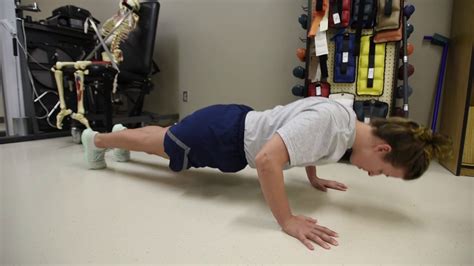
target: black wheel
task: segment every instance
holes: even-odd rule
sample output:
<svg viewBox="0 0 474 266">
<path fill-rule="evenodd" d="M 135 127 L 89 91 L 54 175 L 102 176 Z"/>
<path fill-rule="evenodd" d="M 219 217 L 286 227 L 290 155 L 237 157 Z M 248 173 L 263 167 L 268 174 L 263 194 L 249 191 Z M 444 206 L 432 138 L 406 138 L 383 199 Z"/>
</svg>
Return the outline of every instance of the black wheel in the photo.
<svg viewBox="0 0 474 266">
<path fill-rule="evenodd" d="M 71 127 L 71 134 L 73 142 L 77 144 L 81 144 L 81 139 L 82 129 L 75 127 Z"/>
</svg>

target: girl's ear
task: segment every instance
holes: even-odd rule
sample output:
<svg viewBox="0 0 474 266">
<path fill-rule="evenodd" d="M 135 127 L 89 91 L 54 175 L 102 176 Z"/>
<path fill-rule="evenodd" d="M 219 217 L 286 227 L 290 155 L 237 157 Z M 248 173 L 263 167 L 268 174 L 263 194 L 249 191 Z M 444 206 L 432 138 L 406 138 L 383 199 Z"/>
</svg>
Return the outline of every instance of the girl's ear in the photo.
<svg viewBox="0 0 474 266">
<path fill-rule="evenodd" d="M 386 153 L 390 153 L 392 149 L 390 145 L 385 143 L 386 144 L 378 144 L 376 147 L 376 151 L 379 152 Z"/>
</svg>

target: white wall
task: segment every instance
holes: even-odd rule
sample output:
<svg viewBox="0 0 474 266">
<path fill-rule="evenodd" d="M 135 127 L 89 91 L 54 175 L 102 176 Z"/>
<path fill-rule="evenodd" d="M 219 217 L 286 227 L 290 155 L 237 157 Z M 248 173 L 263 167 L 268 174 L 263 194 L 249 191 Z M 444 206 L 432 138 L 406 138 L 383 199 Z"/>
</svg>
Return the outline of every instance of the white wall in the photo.
<svg viewBox="0 0 474 266">
<path fill-rule="evenodd" d="M 280 0 L 162 0 L 155 51 L 155 58 L 162 71 L 155 79 L 156 89 L 146 100 L 146 109 L 164 113 L 178 112 L 183 116 L 190 113 L 198 108 L 217 103 L 244 103 L 259 109 L 268 108 L 276 104 L 287 103 L 297 99 L 291 93 L 291 87 L 299 81 L 291 75 L 294 66 L 298 64 L 294 51 L 302 44 L 297 37 L 304 37 L 305 33 L 299 26 L 297 19 L 301 11 L 300 5 L 306 1 Z M 114 14 L 116 0 L 93 1 L 89 0 L 38 0 L 42 13 L 34 16 L 45 18 L 51 14 L 51 10 L 60 5 L 71 4 L 83 7 L 91 11 L 95 17 L 102 21 Z M 182 102 L 182 90 L 189 90 L 189 100 L 186 104 Z"/>
<path fill-rule="evenodd" d="M 295 54 L 295 49 L 303 45 L 297 37 L 304 37 L 305 33 L 300 27 L 297 18 L 302 12 L 300 6 L 306 3 L 305 0 L 161 0 L 161 7 L 155 53 L 155 59 L 162 70 L 155 78 L 156 89 L 146 100 L 145 108 L 151 111 L 166 113 L 178 112 L 182 117 L 201 107 L 217 103 L 244 103 L 259 109 L 268 108 L 278 104 L 285 104 L 298 98 L 291 95 L 291 87 L 299 81 L 291 75 L 293 67 L 298 64 Z M 410 21 L 415 25 L 415 31 L 410 40 L 416 46 L 414 54 L 409 61 L 416 66 L 416 73 L 409 81 L 415 91 L 410 100 L 411 118 L 425 124 L 429 124 L 435 90 L 437 73 L 441 54 L 440 49 L 423 43 L 423 35 L 430 35 L 436 32 L 449 36 L 451 8 L 453 0 L 410 0 L 418 8 Z M 111 16 L 116 8 L 117 0 L 36 0 L 43 11 L 40 17 L 44 18 L 50 15 L 52 9 L 61 5 L 72 4 L 89 9 L 96 17 L 102 21 Z M 181 99 L 183 90 L 189 91 L 189 102 L 183 103 Z M 29 0 L 23 3 L 33 2 Z"/>
<path fill-rule="evenodd" d="M 4 107 L 3 86 L 3 78 L 1 72 L 2 74 L 2 68 L 0 64 L 0 117 L 4 117 L 5 115 L 4 111 Z M 2 56 L 1 53 L 2 53 L 0 50 L 0 56 Z"/>
<path fill-rule="evenodd" d="M 409 83 L 414 90 L 413 95 L 409 98 L 410 110 L 410 117 L 415 120 L 426 125 L 430 125 L 432 116 L 433 105 L 435 97 L 437 80 L 442 51 L 442 47 L 432 45 L 428 42 L 423 41 L 423 36 L 438 33 L 443 35 L 449 38 L 451 25 L 451 17 L 453 0 L 411 0 L 407 2 L 414 4 L 416 8 L 414 15 L 410 18 L 409 22 L 413 24 L 415 29 L 414 33 L 410 37 L 409 41 L 415 45 L 415 50 L 413 55 L 409 58 L 410 62 L 415 68 L 415 74 L 409 79 Z M 447 93 L 449 90 L 449 84 L 444 88 Z"/>
<path fill-rule="evenodd" d="M 299 27 L 297 19 L 300 9 L 298 1 L 278 0 L 240 1 L 205 0 L 195 1 L 163 1 L 158 33 L 158 58 L 163 71 L 162 76 L 173 77 L 160 83 L 165 90 L 149 98 L 148 107 L 154 101 L 159 102 L 164 93 L 169 93 L 170 101 L 162 102 L 172 108 L 177 103 L 179 112 L 184 115 L 209 104 L 234 102 L 243 103 L 262 109 L 281 103 L 286 103 L 296 99 L 291 94 L 290 89 L 297 80 L 293 78 L 291 73 L 293 66 L 298 63 L 294 53 L 300 42 L 297 38 L 306 34 Z M 181 103 L 181 90 L 189 90 L 189 103 Z"/>
</svg>

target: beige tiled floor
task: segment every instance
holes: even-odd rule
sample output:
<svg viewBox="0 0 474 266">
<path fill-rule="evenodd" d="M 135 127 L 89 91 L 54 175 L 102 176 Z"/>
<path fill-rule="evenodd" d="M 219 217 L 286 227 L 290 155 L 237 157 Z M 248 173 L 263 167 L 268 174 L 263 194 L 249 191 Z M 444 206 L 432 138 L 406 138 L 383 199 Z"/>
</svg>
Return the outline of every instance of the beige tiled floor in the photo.
<svg viewBox="0 0 474 266">
<path fill-rule="evenodd" d="M 293 169 L 286 172 L 286 187 L 294 213 L 315 217 L 322 224 L 338 232 L 340 245 L 328 251 L 318 248 L 312 253 L 297 241 L 281 232 L 266 206 L 261 193 L 255 170 L 248 169 L 236 174 L 223 174 L 210 169 L 192 170 L 176 175 L 167 169 L 167 161 L 146 154 L 132 153 L 133 162 L 119 163 L 111 161 L 111 154 L 107 155 L 109 166 L 107 170 L 94 171 L 86 170 L 82 158 L 82 146 L 73 144 L 70 137 L 5 145 L 0 145 L 1 263 L 269 263 L 295 263 L 424 264 L 473 264 L 474 215 L 473 210 L 474 177 L 455 177 L 435 163 L 423 178 L 417 181 L 408 182 L 382 177 L 369 177 L 352 166 L 341 164 L 320 167 L 319 172 L 322 177 L 344 182 L 349 188 L 347 192 L 332 191 L 325 193 L 314 190 L 306 180 L 304 169 Z"/>
</svg>

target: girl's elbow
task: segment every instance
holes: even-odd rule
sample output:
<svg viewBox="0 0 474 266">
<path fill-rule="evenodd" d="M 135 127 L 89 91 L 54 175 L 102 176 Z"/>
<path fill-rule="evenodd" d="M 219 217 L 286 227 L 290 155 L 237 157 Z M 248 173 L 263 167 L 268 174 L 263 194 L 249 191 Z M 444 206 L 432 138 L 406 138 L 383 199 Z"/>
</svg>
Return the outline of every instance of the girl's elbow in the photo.
<svg viewBox="0 0 474 266">
<path fill-rule="evenodd" d="M 270 155 L 266 152 L 261 151 L 261 152 L 258 153 L 255 158 L 255 162 L 256 166 L 258 169 L 262 169 L 266 167 L 271 162 Z"/>
</svg>

